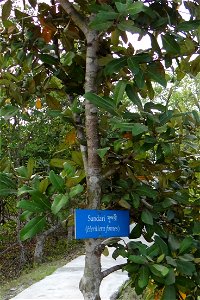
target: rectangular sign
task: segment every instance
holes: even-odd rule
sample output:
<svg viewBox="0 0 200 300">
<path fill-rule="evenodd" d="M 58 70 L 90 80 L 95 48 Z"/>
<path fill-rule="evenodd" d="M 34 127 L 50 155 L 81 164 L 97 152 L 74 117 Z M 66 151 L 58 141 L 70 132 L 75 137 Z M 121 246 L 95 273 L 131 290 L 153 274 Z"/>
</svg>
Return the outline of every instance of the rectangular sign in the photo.
<svg viewBox="0 0 200 300">
<path fill-rule="evenodd" d="M 120 237 L 125 237 L 129 236 L 129 231 L 130 219 L 128 210 L 99 210 L 79 209 L 75 209 L 75 238 L 78 239 L 97 238 Z"/>
</svg>

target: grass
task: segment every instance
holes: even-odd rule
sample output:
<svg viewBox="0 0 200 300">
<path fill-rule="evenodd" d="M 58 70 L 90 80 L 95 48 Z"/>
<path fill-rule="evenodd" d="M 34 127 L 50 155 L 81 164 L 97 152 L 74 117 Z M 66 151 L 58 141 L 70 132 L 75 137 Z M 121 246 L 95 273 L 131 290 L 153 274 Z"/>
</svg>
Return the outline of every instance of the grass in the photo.
<svg viewBox="0 0 200 300">
<path fill-rule="evenodd" d="M 28 287 L 33 284 L 41 280 L 47 276 L 50 275 L 59 268 L 63 266 L 73 259 L 82 254 L 83 254 L 83 248 L 80 243 L 74 241 L 68 244 L 68 248 L 64 256 L 62 252 L 62 254 L 57 256 L 58 257 L 53 257 L 49 258 L 49 261 L 36 266 L 30 267 L 25 267 L 21 274 L 18 278 L 10 280 L 4 281 L 0 288 L 0 300 L 8 300 L 15 296 Z"/>
</svg>

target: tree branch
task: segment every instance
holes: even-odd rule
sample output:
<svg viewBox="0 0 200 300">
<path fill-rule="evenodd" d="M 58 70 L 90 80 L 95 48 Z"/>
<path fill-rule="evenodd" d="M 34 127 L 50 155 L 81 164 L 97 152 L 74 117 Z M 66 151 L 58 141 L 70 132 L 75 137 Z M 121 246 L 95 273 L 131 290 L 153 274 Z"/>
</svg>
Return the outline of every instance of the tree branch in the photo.
<svg viewBox="0 0 200 300">
<path fill-rule="evenodd" d="M 110 274 L 114 272 L 123 268 L 126 264 L 125 262 L 124 264 L 116 265 L 108 269 L 106 269 L 106 270 L 102 272 L 102 279 L 109 275 Z"/>
<path fill-rule="evenodd" d="M 71 18 L 76 25 L 80 28 L 85 35 L 85 37 L 88 31 L 88 29 L 87 25 L 86 20 L 74 7 L 72 3 L 67 0 L 58 0 L 58 1 L 63 8 Z"/>
<path fill-rule="evenodd" d="M 120 166 L 117 166 L 109 170 L 104 174 L 102 175 L 101 179 L 102 181 L 106 179 L 112 175 L 116 173 L 116 171 L 120 169 Z"/>
<path fill-rule="evenodd" d="M 146 201 L 147 200 L 141 199 L 141 201 L 148 209 L 153 210 L 153 206 Z"/>
</svg>

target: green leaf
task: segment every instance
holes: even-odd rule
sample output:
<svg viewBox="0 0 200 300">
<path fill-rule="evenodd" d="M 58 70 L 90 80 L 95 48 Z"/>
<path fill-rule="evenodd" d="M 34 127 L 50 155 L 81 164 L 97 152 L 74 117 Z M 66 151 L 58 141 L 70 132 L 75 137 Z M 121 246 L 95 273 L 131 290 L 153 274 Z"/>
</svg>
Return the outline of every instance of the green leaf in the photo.
<svg viewBox="0 0 200 300">
<path fill-rule="evenodd" d="M 140 123 L 134 123 L 134 125 L 132 127 L 132 132 L 133 136 L 136 136 L 143 133 L 148 131 L 148 127 Z"/>
<path fill-rule="evenodd" d="M 112 99 L 109 100 L 95 94 L 91 92 L 89 92 L 85 94 L 84 97 L 96 106 L 103 109 L 108 112 L 112 115 L 117 115 L 116 111 L 115 110 L 115 105 L 112 100 Z"/>
<path fill-rule="evenodd" d="M 27 164 L 27 175 L 29 179 L 33 174 L 33 169 L 35 165 L 35 160 L 31 157 L 30 157 Z"/>
<path fill-rule="evenodd" d="M 0 196 L 7 196 L 12 194 L 16 194 L 17 192 L 17 187 L 14 181 L 12 180 L 10 175 L 6 173 L 0 173 Z"/>
<path fill-rule="evenodd" d="M 61 57 L 61 62 L 63 66 L 70 66 L 72 63 L 75 56 L 75 53 L 71 51 L 68 52 Z"/>
<path fill-rule="evenodd" d="M 29 211 L 30 212 L 34 212 L 38 213 L 43 212 L 46 210 L 42 205 L 38 205 L 40 204 L 33 201 L 23 200 L 22 200 L 17 203 L 17 208 L 18 208 Z"/>
<path fill-rule="evenodd" d="M 64 159 L 58 158 L 54 158 L 50 160 L 50 165 L 51 167 L 55 167 L 63 169 L 63 166 L 65 162 L 66 164 L 66 160 Z"/>
<path fill-rule="evenodd" d="M 105 71 L 105 75 L 110 75 L 116 72 L 116 73 L 120 71 L 120 69 L 121 69 L 127 65 L 127 61 L 126 57 L 121 57 L 123 58 L 116 58 L 112 60 L 112 61 L 107 64 L 104 70 Z"/>
<path fill-rule="evenodd" d="M 20 216 L 20 221 L 24 222 L 25 221 L 29 220 L 33 213 L 29 211 L 24 211 Z"/>
<path fill-rule="evenodd" d="M 184 239 L 180 244 L 179 251 L 180 255 L 181 254 L 185 252 L 190 249 L 193 245 L 194 241 L 192 237 L 190 236 L 189 236 L 185 238 Z"/>
<path fill-rule="evenodd" d="M 72 198 L 79 194 L 83 192 L 84 188 L 82 185 L 79 184 L 71 188 L 69 194 L 70 198 Z"/>
<path fill-rule="evenodd" d="M 18 191 L 17 195 L 20 196 L 25 193 L 30 193 L 28 192 L 32 191 L 32 188 L 28 187 L 30 186 L 24 185 L 18 189 Z"/>
<path fill-rule="evenodd" d="M 120 199 L 118 202 L 118 204 L 122 207 L 126 209 L 131 209 L 131 205 L 124 199 Z"/>
<path fill-rule="evenodd" d="M 148 127 L 140 123 L 126 123 L 120 122 L 117 120 L 112 120 L 112 124 L 113 123 L 115 128 L 118 128 L 122 130 L 123 131 L 131 131 L 134 136 L 141 134 L 148 131 Z"/>
<path fill-rule="evenodd" d="M 40 232 L 44 229 L 46 224 L 46 220 L 44 216 L 39 216 L 35 217 L 27 223 L 24 227 L 20 232 L 20 239 L 23 241 L 30 239 L 34 236 Z"/>
<path fill-rule="evenodd" d="M 172 251 L 176 251 L 180 246 L 180 242 L 179 241 L 174 235 L 170 234 L 169 233 L 168 243 Z"/>
<path fill-rule="evenodd" d="M 117 24 L 117 29 L 118 27 L 121 31 L 125 31 L 125 32 L 127 31 L 133 33 L 137 33 L 139 34 L 143 31 L 138 27 L 136 27 L 134 21 L 132 20 L 124 20 L 126 21 L 122 21 Z"/>
<path fill-rule="evenodd" d="M 140 238 L 140 237 L 142 234 L 143 225 L 138 223 L 137 225 L 136 223 L 136 225 L 132 230 L 130 234 L 130 239 L 135 239 Z"/>
<path fill-rule="evenodd" d="M 136 193 L 140 195 L 141 196 L 147 196 L 147 197 L 155 199 L 157 197 L 158 193 L 158 192 L 151 187 L 147 185 L 143 184 L 143 185 L 136 188 Z"/>
<path fill-rule="evenodd" d="M 138 284 L 139 287 L 143 289 L 148 285 L 149 279 L 149 270 L 148 266 L 142 266 L 139 271 Z"/>
<path fill-rule="evenodd" d="M 132 87 L 129 83 L 126 87 L 126 91 L 127 95 L 129 98 L 133 103 L 133 104 L 137 105 L 138 109 L 141 110 L 143 109 L 142 103 L 137 93 L 133 87 L 133 85 Z"/>
<path fill-rule="evenodd" d="M 200 222 L 194 222 L 193 233 L 195 235 L 200 235 Z"/>
<path fill-rule="evenodd" d="M 72 151 L 72 159 L 78 166 L 83 167 L 83 162 L 82 155 L 80 151 Z"/>
<path fill-rule="evenodd" d="M 165 253 L 163 254 L 168 255 L 168 251 L 169 252 L 167 244 L 163 241 L 164 240 L 159 237 L 160 236 L 155 236 L 154 239 L 155 239 L 155 243 L 159 246 L 161 253 Z"/>
<path fill-rule="evenodd" d="M 97 22 L 101 22 L 103 23 L 105 21 L 112 20 L 116 19 L 119 15 L 117 12 L 113 11 L 100 11 L 96 16 L 92 22 L 90 24 Z"/>
<path fill-rule="evenodd" d="M 162 254 L 158 257 L 156 261 L 157 263 L 161 263 L 165 257 L 165 254 L 164 253 Z"/>
<path fill-rule="evenodd" d="M 64 170 L 67 176 L 69 177 L 73 177 L 75 175 L 76 171 L 75 167 L 73 166 L 73 162 L 68 161 L 64 163 Z M 81 158 L 82 160 L 82 157 Z M 81 162 L 82 164 L 82 161 Z"/>
<path fill-rule="evenodd" d="M 152 245 L 148 248 L 146 253 L 148 256 L 148 257 L 152 258 L 156 257 L 159 253 L 159 247 L 155 244 Z"/>
<path fill-rule="evenodd" d="M 121 80 L 119 81 L 118 82 L 115 87 L 113 96 L 114 102 L 116 106 L 117 107 L 121 100 L 122 102 L 123 98 L 123 97 L 127 83 L 126 81 Z"/>
<path fill-rule="evenodd" d="M 12 105 L 6 105 L 6 106 L 0 109 L 0 117 L 4 117 L 5 120 L 8 120 L 17 114 L 19 110 L 18 108 Z"/>
<path fill-rule="evenodd" d="M 141 89 L 143 89 L 145 85 L 144 76 L 144 72 L 140 69 L 138 73 L 134 76 L 135 80 L 136 83 L 138 88 Z"/>
<path fill-rule="evenodd" d="M 59 192 L 63 192 L 64 190 L 65 184 L 64 179 L 60 176 L 56 174 L 55 173 L 52 169 L 49 174 L 49 177 L 52 184 L 56 189 Z"/>
<path fill-rule="evenodd" d="M 163 265 L 158 264 L 154 264 L 149 266 L 151 272 L 156 276 L 161 277 L 165 277 L 169 272 L 169 268 L 168 268 Z"/>
<path fill-rule="evenodd" d="M 166 256 L 166 260 L 168 264 L 174 267 L 178 266 L 177 265 L 176 260 L 173 258 L 169 256 Z"/>
<path fill-rule="evenodd" d="M 161 36 L 164 49 L 169 53 L 175 54 L 179 54 L 180 52 L 180 47 L 178 43 L 176 41 L 173 35 L 171 35 L 167 33 L 167 34 Z"/>
<path fill-rule="evenodd" d="M 175 275 L 174 269 L 172 268 L 170 268 L 169 272 L 166 277 L 165 280 L 165 285 L 170 285 L 174 284 L 176 280 Z"/>
<path fill-rule="evenodd" d="M 140 71 L 140 67 L 138 62 L 136 58 L 135 57 L 131 57 L 127 59 L 128 66 L 130 70 L 131 70 L 134 75 L 135 75 Z"/>
<path fill-rule="evenodd" d="M 31 195 L 31 199 L 40 206 L 46 211 L 46 210 L 50 210 L 50 203 L 48 197 L 38 190 L 34 189 L 35 190 L 30 190 L 29 193 Z"/>
<path fill-rule="evenodd" d="M 132 262 L 133 262 L 137 264 L 146 264 L 147 263 L 147 259 L 145 257 L 137 255 L 131 255 L 127 258 Z"/>
<path fill-rule="evenodd" d="M 38 188 L 41 193 L 44 193 L 46 190 L 49 184 L 49 182 L 48 178 L 46 178 L 40 181 L 42 182 L 39 183 L 39 187 Z"/>
<path fill-rule="evenodd" d="M 148 74 L 151 79 L 157 82 L 163 86 L 164 87 L 166 87 L 167 83 L 167 82 L 165 78 L 165 73 L 164 68 L 162 64 L 163 63 L 157 62 L 153 62 L 151 63 L 147 66 L 147 68 Z"/>
<path fill-rule="evenodd" d="M 196 271 L 194 263 L 187 261 L 185 261 L 177 259 L 177 271 L 184 275 L 192 276 L 195 271 Z"/>
<path fill-rule="evenodd" d="M 184 21 L 178 24 L 177 29 L 179 31 L 183 31 L 185 32 L 194 30 L 199 28 L 200 24 L 200 20 L 191 20 L 189 21 Z"/>
<path fill-rule="evenodd" d="M 8 0 L 3 4 L 2 9 L 2 14 L 1 18 L 2 16 L 2 21 L 6 21 L 9 17 L 11 12 L 12 6 L 12 1 L 10 0 Z"/>
<path fill-rule="evenodd" d="M 141 217 L 142 221 L 146 224 L 153 225 L 153 216 L 152 216 L 151 212 L 145 209 L 145 210 L 142 211 Z"/>
<path fill-rule="evenodd" d="M 100 157 L 103 158 L 110 149 L 110 147 L 104 147 L 106 148 L 98 149 L 97 148 L 97 152 Z"/>
<path fill-rule="evenodd" d="M 162 297 L 161 299 L 164 300 L 174 300 L 178 299 L 176 297 L 176 290 L 174 285 L 169 285 L 165 286 Z"/>
<path fill-rule="evenodd" d="M 27 168 L 25 166 L 21 166 L 21 167 L 15 169 L 17 173 L 18 173 L 20 177 L 24 178 L 29 179 L 28 172 Z"/>
<path fill-rule="evenodd" d="M 53 56 L 46 54 L 40 54 L 39 57 L 42 62 L 49 65 L 53 65 L 57 66 L 59 64 L 59 60 Z"/>
<path fill-rule="evenodd" d="M 60 194 L 55 196 L 52 204 L 51 209 L 53 213 L 54 214 L 56 215 L 68 202 L 69 200 L 69 196 L 67 194 L 61 195 L 63 194 Z"/>
<path fill-rule="evenodd" d="M 128 7 L 127 12 L 127 13 L 131 15 L 132 16 L 134 16 L 139 13 L 143 11 L 145 7 L 142 1 L 138 1 L 133 3 Z"/>
<path fill-rule="evenodd" d="M 90 27 L 91 29 L 95 29 L 99 31 L 105 31 L 110 28 L 113 24 L 113 21 L 100 22 L 102 21 L 98 19 L 99 20 L 95 20 L 90 23 Z"/>
</svg>

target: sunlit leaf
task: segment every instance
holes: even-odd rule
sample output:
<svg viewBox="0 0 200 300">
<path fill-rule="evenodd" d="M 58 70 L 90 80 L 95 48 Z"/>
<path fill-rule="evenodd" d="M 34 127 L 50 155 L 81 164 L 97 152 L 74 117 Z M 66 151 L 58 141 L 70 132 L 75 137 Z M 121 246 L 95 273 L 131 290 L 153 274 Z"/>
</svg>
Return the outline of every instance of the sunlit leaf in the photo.
<svg viewBox="0 0 200 300">
<path fill-rule="evenodd" d="M 71 188 L 69 194 L 70 197 L 72 198 L 79 194 L 83 192 L 84 188 L 82 185 L 78 184 L 76 186 L 72 187 Z"/>
<path fill-rule="evenodd" d="M 97 148 L 97 152 L 100 157 L 103 158 L 110 149 L 110 147 L 104 147 L 106 148 L 98 149 Z"/>
<path fill-rule="evenodd" d="M 146 224 L 153 225 L 153 217 L 150 211 L 146 210 L 143 210 L 141 217 L 142 221 Z"/>
<path fill-rule="evenodd" d="M 56 174 L 55 173 L 52 169 L 49 174 L 49 177 L 51 182 L 56 189 L 57 191 L 62 192 L 64 191 L 65 184 L 64 179 L 60 176 Z"/>
<path fill-rule="evenodd" d="M 57 214 L 68 202 L 69 201 L 69 197 L 68 194 L 58 194 L 60 195 L 56 195 L 53 200 L 52 207 L 51 205 L 51 209 L 53 213 L 53 214 Z"/>
<path fill-rule="evenodd" d="M 30 157 L 27 164 L 27 176 L 30 178 L 33 174 L 33 169 L 35 165 L 35 160 L 31 157 Z"/>
<path fill-rule="evenodd" d="M 39 216 L 35 217 L 27 223 L 24 227 L 20 232 L 20 239 L 23 241 L 30 239 L 34 236 L 40 232 L 45 228 L 46 222 L 46 218 L 43 216 Z"/>
<path fill-rule="evenodd" d="M 22 200 L 17 203 L 17 208 L 18 208 L 29 211 L 29 212 L 33 212 L 37 213 L 44 212 L 46 209 L 41 205 L 40 205 L 37 203 L 33 201 L 23 200 Z"/>
<path fill-rule="evenodd" d="M 144 288 L 148 285 L 149 279 L 149 270 L 148 266 L 142 266 L 139 271 L 138 283 L 139 287 L 143 289 Z"/>
<path fill-rule="evenodd" d="M 85 98 L 98 107 L 101 108 L 110 113 L 113 115 L 117 115 L 116 111 L 115 110 L 115 105 L 112 100 L 112 99 L 109 100 L 95 94 L 90 92 L 89 92 L 84 95 Z"/>
<path fill-rule="evenodd" d="M 169 268 L 165 267 L 164 265 L 158 264 L 154 264 L 149 266 L 151 272 L 156 276 L 161 277 L 165 277 L 169 272 Z"/>
</svg>

